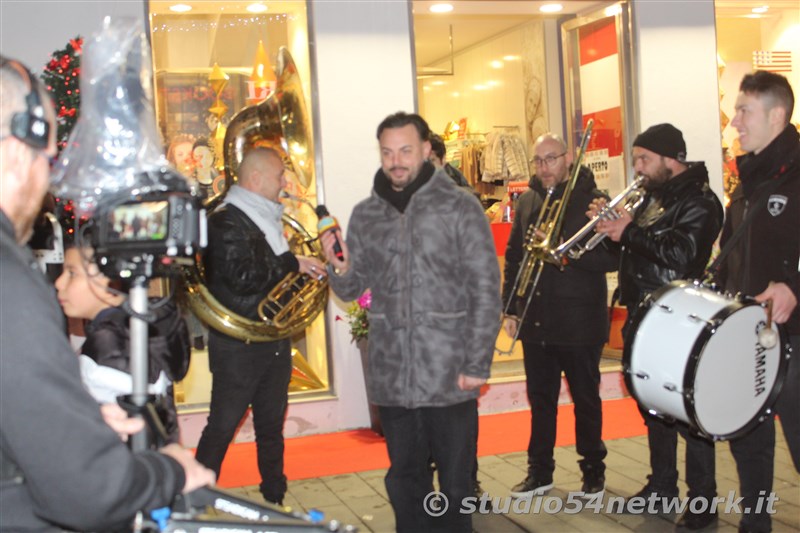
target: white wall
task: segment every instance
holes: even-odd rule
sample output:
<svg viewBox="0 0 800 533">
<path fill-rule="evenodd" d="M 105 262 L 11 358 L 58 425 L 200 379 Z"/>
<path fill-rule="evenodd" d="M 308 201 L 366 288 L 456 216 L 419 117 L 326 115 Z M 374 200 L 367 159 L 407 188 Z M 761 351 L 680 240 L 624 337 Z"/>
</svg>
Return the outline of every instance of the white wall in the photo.
<svg viewBox="0 0 800 533">
<path fill-rule="evenodd" d="M 70 40 L 78 36 L 86 38 L 99 31 L 104 17 L 132 17 L 144 28 L 144 17 L 145 3 L 141 0 L 116 0 L 103 2 L 84 0 L 59 1 L 55 0 L 36 1 L 24 0 L 1 0 L 0 5 L 0 51 L 3 55 L 19 60 L 28 66 L 33 72 L 41 72 L 55 50 L 64 49 Z"/>
<path fill-rule="evenodd" d="M 374 175 L 379 167 L 379 154 L 376 133 L 377 126 L 386 116 L 399 110 L 415 112 L 415 76 L 412 59 L 410 10 L 406 1 L 356 2 L 345 0 L 314 0 L 310 10 L 316 67 L 318 98 L 317 166 L 321 185 L 319 199 L 340 222 L 346 233 L 348 220 L 355 204 L 370 194 Z M 331 346 L 333 357 L 334 387 L 339 401 L 297 403 L 290 405 L 289 417 L 299 417 L 316 427 L 307 429 L 307 433 L 368 426 L 368 412 L 359 352 L 351 342 L 348 329 L 344 321 L 335 321 L 336 315 L 344 315 L 346 305 L 333 297 L 329 307 Z M 293 427 L 287 419 L 286 435 L 291 435 Z"/>
<path fill-rule="evenodd" d="M 712 187 L 722 199 L 722 163 L 719 106 L 719 88 L 717 76 L 715 19 L 713 2 L 677 2 L 670 0 L 633 0 L 636 56 L 637 85 L 641 131 L 656 123 L 669 122 L 682 131 L 687 145 L 688 160 L 705 161 L 708 168 Z"/>
</svg>

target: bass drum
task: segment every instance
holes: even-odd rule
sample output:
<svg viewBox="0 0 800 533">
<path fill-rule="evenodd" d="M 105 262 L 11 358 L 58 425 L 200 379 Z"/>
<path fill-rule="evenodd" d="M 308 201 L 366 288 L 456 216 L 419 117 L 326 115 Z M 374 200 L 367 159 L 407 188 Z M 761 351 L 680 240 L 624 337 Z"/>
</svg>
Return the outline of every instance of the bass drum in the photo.
<svg viewBox="0 0 800 533">
<path fill-rule="evenodd" d="M 769 415 L 780 391 L 791 350 L 785 341 L 788 337 L 777 327 L 778 341 L 771 349 L 759 344 L 759 333 L 766 325 L 766 314 L 761 305 L 748 298 L 730 298 L 696 281 L 678 280 L 662 287 L 641 304 L 634 317 L 623 357 L 624 375 L 628 389 L 643 409 L 656 416 L 673 418 L 688 424 L 700 434 L 712 440 L 725 440 L 741 436 Z"/>
</svg>

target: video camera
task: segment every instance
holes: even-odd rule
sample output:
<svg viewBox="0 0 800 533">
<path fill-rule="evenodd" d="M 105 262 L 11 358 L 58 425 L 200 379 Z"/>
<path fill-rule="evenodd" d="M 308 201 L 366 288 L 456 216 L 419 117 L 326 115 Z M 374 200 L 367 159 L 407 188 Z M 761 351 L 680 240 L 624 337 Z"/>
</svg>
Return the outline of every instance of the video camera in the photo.
<svg viewBox="0 0 800 533">
<path fill-rule="evenodd" d="M 95 251 L 95 261 L 106 276 L 116 279 L 127 279 L 136 276 L 154 277 L 176 275 L 178 266 L 192 264 L 197 253 L 207 246 L 206 214 L 199 198 L 188 191 L 164 191 L 160 190 L 131 196 L 117 197 L 100 205 L 94 213 L 91 243 Z"/>
</svg>

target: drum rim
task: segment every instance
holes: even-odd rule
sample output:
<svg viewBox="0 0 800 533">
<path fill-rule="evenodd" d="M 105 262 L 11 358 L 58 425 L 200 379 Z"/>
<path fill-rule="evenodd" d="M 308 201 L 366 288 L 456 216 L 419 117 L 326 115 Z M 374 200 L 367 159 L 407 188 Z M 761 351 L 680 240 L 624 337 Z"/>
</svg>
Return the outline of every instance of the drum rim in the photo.
<svg viewBox="0 0 800 533">
<path fill-rule="evenodd" d="M 758 420 L 770 413 L 782 388 L 788 360 L 786 356 L 787 352 L 786 334 L 782 325 L 776 328 L 780 340 L 778 344 L 779 348 L 778 368 L 772 389 L 752 418 L 736 431 L 723 434 L 717 434 L 707 431 L 698 418 L 694 405 L 694 384 L 702 352 L 712 337 L 716 333 L 716 329 L 707 324 L 702 329 L 695 342 L 687 361 L 682 386 L 684 407 L 688 417 L 692 422 L 691 427 L 701 435 L 714 441 L 723 441 L 737 438 L 747 433 L 764 420 Z M 757 304 L 750 296 L 734 300 L 716 313 L 710 320 L 723 322 L 732 314 L 746 307 Z"/>
</svg>

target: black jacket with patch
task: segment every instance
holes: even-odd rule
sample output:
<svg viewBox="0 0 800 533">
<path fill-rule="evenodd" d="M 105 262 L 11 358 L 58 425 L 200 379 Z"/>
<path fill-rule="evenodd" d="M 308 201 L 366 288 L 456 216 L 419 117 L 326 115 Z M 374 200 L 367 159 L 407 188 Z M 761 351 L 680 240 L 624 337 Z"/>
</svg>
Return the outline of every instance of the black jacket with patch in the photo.
<svg viewBox="0 0 800 533">
<path fill-rule="evenodd" d="M 721 239 L 722 247 L 739 226 L 749 210 L 758 209 L 752 221 L 725 261 L 720 276 L 726 289 L 732 293 L 739 292 L 753 296 L 765 290 L 770 281 L 787 283 L 800 302 L 800 182 L 800 135 L 791 124 L 759 154 L 749 153 L 736 159 L 741 181 L 739 186 L 733 191 Z M 789 335 L 800 335 L 800 305 L 794 311 L 786 325 Z M 782 183 L 765 196 L 762 192 L 770 181 L 782 178 Z"/>
</svg>

